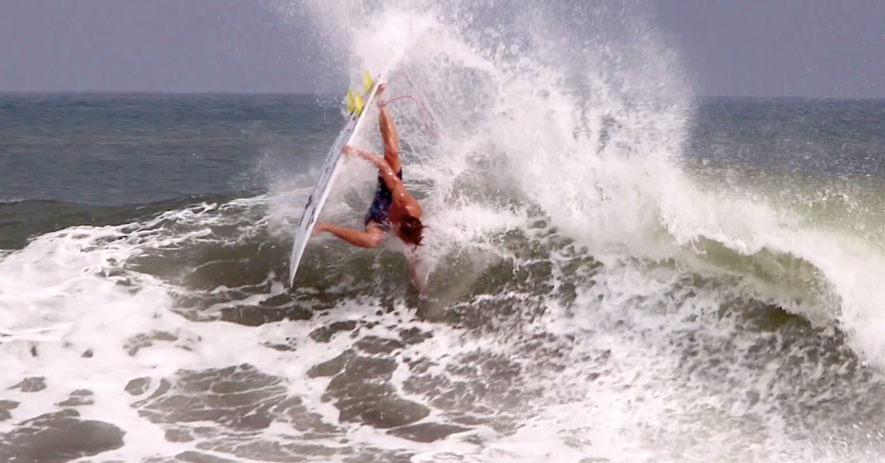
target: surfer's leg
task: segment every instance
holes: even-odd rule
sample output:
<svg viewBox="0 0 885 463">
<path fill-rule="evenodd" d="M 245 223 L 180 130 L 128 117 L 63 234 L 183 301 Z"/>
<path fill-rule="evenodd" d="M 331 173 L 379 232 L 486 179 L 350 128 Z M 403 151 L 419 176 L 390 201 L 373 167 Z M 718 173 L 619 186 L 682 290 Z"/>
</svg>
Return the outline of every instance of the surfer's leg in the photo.
<svg viewBox="0 0 885 463">
<path fill-rule="evenodd" d="M 380 109 L 379 121 L 381 134 L 384 144 L 384 156 L 385 160 L 396 173 L 402 172 L 402 165 L 399 156 L 399 147 L 397 130 L 395 124 L 387 106 L 382 106 Z"/>
<path fill-rule="evenodd" d="M 320 222 L 315 227 L 315 233 L 319 233 L 326 230 L 341 239 L 355 246 L 367 248 L 373 248 L 378 246 L 384 238 L 384 232 L 375 222 L 367 224 L 366 231 L 361 231 L 339 226 L 326 222 Z"/>
</svg>

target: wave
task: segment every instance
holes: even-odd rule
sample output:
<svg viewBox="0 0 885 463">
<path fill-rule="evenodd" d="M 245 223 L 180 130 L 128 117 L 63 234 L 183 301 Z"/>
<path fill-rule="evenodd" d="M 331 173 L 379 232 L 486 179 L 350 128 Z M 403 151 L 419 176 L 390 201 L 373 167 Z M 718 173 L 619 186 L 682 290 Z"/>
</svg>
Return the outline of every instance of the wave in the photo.
<svg viewBox="0 0 885 463">
<path fill-rule="evenodd" d="M 347 64 L 348 75 L 358 76 L 361 69 L 379 69 L 393 56 L 405 56 L 399 68 L 406 78 L 394 74 L 388 85 L 395 96 L 410 92 L 416 81 L 446 136 L 437 141 L 420 127 L 421 114 L 411 105 L 394 107 L 408 151 L 404 155 L 407 178 L 424 199 L 435 235 L 426 252 L 433 263 L 465 248 L 478 248 L 509 257 L 512 251 L 495 243 L 499 234 L 535 235 L 529 225 L 543 220 L 547 234 L 574 241 L 594 260 L 673 261 L 691 271 L 742 277 L 747 298 L 768 301 L 816 322 L 830 323 L 849 333 L 857 352 L 876 364 L 885 361 L 885 345 L 876 339 L 878 313 L 874 276 L 883 274 L 875 222 L 866 223 L 862 234 L 856 223 L 876 216 L 875 192 L 850 181 L 814 182 L 773 175 L 768 185 L 745 177 L 740 184 L 717 173 L 704 180 L 682 158 L 696 104 L 675 48 L 652 25 L 645 3 L 627 2 L 614 6 L 589 5 L 581 9 L 568 1 L 539 6 L 524 2 L 504 8 L 500 2 L 385 2 L 383 7 L 367 1 L 327 8 L 326 3 L 298 2 L 311 8 L 317 35 L 333 39 L 326 58 Z M 364 168 L 351 167 L 333 201 L 358 191 L 362 202 L 372 178 Z M 328 216 L 345 218 L 359 208 L 352 203 L 330 211 Z M 374 129 L 368 129 L 362 144 L 377 148 L 380 143 Z"/>
<path fill-rule="evenodd" d="M 478 214 L 473 218 L 489 220 L 499 229 L 448 248 L 432 273 L 433 298 L 421 302 L 410 295 L 401 254 L 390 250 L 360 251 L 328 238 L 312 243 L 298 287 L 292 292 L 285 285 L 291 224 L 275 221 L 271 212 L 282 199 L 266 195 L 220 202 L 197 202 L 138 221 L 106 226 L 76 226 L 38 236 L 23 249 L 0 257 L 0 304 L 4 347 L 32 346 L 39 358 L 59 354 L 54 346 L 63 345 L 78 356 L 90 350 L 106 360 L 116 342 L 153 353 L 159 348 L 214 350 L 236 338 L 242 352 L 223 349 L 223 356 L 198 368 L 247 359 L 267 372 L 277 369 L 257 360 L 268 353 L 248 347 L 253 341 L 278 349 L 311 352 L 310 341 L 354 323 L 372 323 L 378 316 L 390 330 L 429 326 L 419 320 L 433 320 L 436 343 L 465 346 L 459 351 L 426 345 L 420 355 L 449 368 L 478 361 L 500 378 L 478 382 L 513 388 L 513 397 L 533 397 L 538 387 L 547 388 L 534 411 L 515 409 L 488 419 L 503 431 L 513 419 L 524 432 L 548 433 L 545 446 L 566 451 L 558 434 L 585 429 L 587 416 L 598 421 L 596 440 L 617 429 L 621 437 L 638 412 L 664 418 L 666 407 L 628 405 L 648 394 L 661 394 L 660 381 L 673 385 L 665 399 L 690 406 L 712 394 L 734 406 L 729 422 L 760 416 L 769 428 L 781 424 L 802 435 L 814 435 L 817 427 L 880 407 L 865 391 L 877 387 L 837 334 L 827 331 L 826 318 L 817 328 L 783 311 L 792 298 L 810 302 L 794 281 L 815 282 L 820 270 L 795 257 L 761 250 L 750 257 L 714 240 L 698 240 L 692 254 L 707 267 L 684 258 L 656 261 L 629 255 L 590 255 L 586 246 L 556 230 L 539 210 L 530 226 Z M 711 425 L 707 416 L 679 415 L 679 429 Z M 144 356 L 107 364 L 143 375 Z M 835 389 L 851 406 L 842 410 L 818 403 Z M 681 440 L 672 451 L 705 456 L 710 453 Z M 734 423 L 725 433 L 745 440 L 756 434 Z M 218 331 L 229 324 L 250 327 L 272 336 L 249 340 L 255 335 L 232 328 Z M 770 285 L 773 297 L 747 296 L 764 292 L 746 283 L 752 279 Z M 326 356 L 315 353 L 296 362 L 303 369 Z M 781 440 L 762 448 L 796 455 Z M 774 366 L 789 380 L 762 381 Z M 131 320 L 109 324 L 98 320 L 117 320 L 123 307 Z M 568 425 L 561 420 L 580 411 L 582 418 Z M 625 450 L 614 440 L 606 440 L 605 448 Z M 59 372 L 44 371 L 51 383 L 60 379 Z M 384 334 L 388 328 L 366 328 L 366 333 Z M 168 365 L 186 368 L 188 356 Z M 419 374 L 409 381 L 438 381 Z M 572 403 L 572 412 L 565 412 L 557 403 Z M 448 334 L 439 324 L 461 330 Z M 808 368 L 819 368 L 819 374 L 805 375 Z M 630 442 L 646 439 L 630 433 Z M 537 417 L 526 424 L 523 413 Z M 532 456 L 514 448 L 521 459 Z M 793 364 L 796 354 L 807 360 Z M 616 393 L 626 383 L 632 388 Z"/>
<path fill-rule="evenodd" d="M 234 198 L 238 195 L 190 195 L 182 197 L 142 204 L 132 204 L 117 206 L 100 206 L 52 200 L 17 200 L 0 204 L 0 228 L 3 232 L 0 236 L 0 249 L 20 249 L 26 245 L 29 239 L 43 234 L 81 225 L 101 226 L 116 225 L 147 218 L 197 202 L 225 202 Z"/>
</svg>

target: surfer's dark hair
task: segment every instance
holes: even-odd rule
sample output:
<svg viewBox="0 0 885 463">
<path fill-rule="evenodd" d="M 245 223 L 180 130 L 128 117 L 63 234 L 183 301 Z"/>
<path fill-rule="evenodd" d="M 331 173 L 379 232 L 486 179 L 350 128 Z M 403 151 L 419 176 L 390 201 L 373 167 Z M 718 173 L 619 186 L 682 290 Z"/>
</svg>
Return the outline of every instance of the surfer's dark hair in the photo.
<svg viewBox="0 0 885 463">
<path fill-rule="evenodd" d="M 409 215 L 405 215 L 401 220 L 399 229 L 400 229 L 401 238 L 406 242 L 416 246 L 420 246 L 423 239 L 423 231 L 425 227 L 422 223 L 421 220 L 416 217 Z"/>
</svg>

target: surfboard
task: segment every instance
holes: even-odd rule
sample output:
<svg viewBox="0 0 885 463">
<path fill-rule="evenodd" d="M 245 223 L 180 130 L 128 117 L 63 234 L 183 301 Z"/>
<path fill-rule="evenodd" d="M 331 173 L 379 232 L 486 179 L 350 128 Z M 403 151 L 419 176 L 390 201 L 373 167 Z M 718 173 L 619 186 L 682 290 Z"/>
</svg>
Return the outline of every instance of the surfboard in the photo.
<svg viewBox="0 0 885 463">
<path fill-rule="evenodd" d="M 289 285 L 294 285 L 295 276 L 310 236 L 330 192 L 344 159 L 342 152 L 343 147 L 352 141 L 365 121 L 366 110 L 373 102 L 377 92 L 378 82 L 383 82 L 386 72 L 374 79 L 367 70 L 364 75 L 364 93 L 349 90 L 346 97 L 348 113 L 342 129 L 336 138 L 326 157 L 317 180 L 304 208 L 295 237 L 290 258 Z"/>
</svg>

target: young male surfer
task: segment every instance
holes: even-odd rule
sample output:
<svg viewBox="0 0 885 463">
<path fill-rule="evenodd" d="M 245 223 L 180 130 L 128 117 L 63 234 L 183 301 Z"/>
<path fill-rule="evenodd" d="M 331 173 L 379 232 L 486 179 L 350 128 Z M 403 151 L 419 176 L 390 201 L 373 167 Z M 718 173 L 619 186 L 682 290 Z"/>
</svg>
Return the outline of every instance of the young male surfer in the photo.
<svg viewBox="0 0 885 463">
<path fill-rule="evenodd" d="M 355 246 L 367 248 L 377 247 L 383 240 L 387 232 L 391 232 L 405 243 L 414 247 L 407 253 L 411 281 L 419 292 L 423 292 L 416 273 L 417 257 L 415 251 L 422 241 L 424 227 L 421 221 L 422 209 L 417 200 L 408 193 L 402 181 L 402 166 L 399 156 L 399 147 L 396 127 L 385 102 L 378 103 L 380 108 L 379 123 L 384 146 L 384 157 L 347 145 L 342 152 L 349 156 L 358 156 L 372 163 L 379 171 L 378 184 L 374 199 L 364 221 L 365 231 L 338 226 L 328 222 L 320 222 L 315 225 L 313 233 L 329 232 Z M 384 84 L 379 84 L 378 97 L 385 91 Z"/>
</svg>

